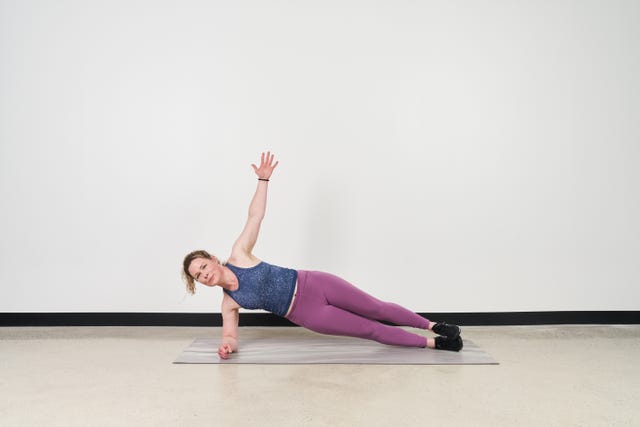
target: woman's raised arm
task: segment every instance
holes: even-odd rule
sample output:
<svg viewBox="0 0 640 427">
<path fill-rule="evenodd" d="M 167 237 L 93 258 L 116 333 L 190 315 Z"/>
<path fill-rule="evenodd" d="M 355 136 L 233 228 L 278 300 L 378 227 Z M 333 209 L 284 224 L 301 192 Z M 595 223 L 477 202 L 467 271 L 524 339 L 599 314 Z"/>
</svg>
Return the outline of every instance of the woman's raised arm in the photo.
<svg viewBox="0 0 640 427">
<path fill-rule="evenodd" d="M 251 256 L 253 248 L 257 240 L 261 223 L 266 211 L 267 192 L 269 180 L 275 168 L 279 162 L 274 162 L 274 155 L 269 152 L 265 153 L 263 152 L 261 156 L 261 162 L 259 167 L 254 164 L 251 165 L 258 177 L 258 181 L 257 188 L 250 205 L 247 222 L 242 232 L 234 244 L 232 249 L 232 253 L 239 251 L 246 255 Z"/>
</svg>

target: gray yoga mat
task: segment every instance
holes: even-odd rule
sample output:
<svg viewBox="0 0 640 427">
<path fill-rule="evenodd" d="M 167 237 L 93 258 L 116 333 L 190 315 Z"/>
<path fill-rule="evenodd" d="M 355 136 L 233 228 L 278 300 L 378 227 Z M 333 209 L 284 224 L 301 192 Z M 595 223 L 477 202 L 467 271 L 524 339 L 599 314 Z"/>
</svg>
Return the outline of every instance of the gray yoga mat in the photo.
<svg viewBox="0 0 640 427">
<path fill-rule="evenodd" d="M 439 351 L 416 348 L 389 346 L 366 340 L 344 337 L 318 335 L 311 337 L 298 337 L 243 339 L 240 344 L 240 352 L 231 354 L 228 360 L 221 360 L 217 354 L 220 338 L 196 338 L 173 363 L 192 364 L 352 364 L 413 365 L 417 364 L 434 365 L 479 364 L 498 364 L 493 358 L 469 340 L 464 340 L 464 348 L 459 352 Z"/>
</svg>

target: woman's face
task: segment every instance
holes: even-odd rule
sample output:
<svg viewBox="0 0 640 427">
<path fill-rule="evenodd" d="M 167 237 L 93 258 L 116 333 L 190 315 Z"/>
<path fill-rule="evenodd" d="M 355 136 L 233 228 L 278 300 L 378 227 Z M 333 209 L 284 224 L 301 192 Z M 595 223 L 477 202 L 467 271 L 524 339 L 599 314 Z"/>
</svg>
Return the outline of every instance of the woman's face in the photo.
<svg viewBox="0 0 640 427">
<path fill-rule="evenodd" d="M 189 264 L 188 270 L 192 277 L 201 284 L 212 287 L 217 285 L 221 277 L 221 266 L 217 259 L 196 258 Z"/>
</svg>

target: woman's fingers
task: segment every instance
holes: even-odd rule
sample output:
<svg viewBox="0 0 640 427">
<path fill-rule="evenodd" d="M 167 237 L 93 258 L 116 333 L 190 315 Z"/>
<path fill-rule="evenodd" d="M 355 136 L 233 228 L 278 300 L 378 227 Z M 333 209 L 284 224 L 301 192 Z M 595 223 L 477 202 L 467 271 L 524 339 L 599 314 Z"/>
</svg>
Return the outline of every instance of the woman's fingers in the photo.
<svg viewBox="0 0 640 427">
<path fill-rule="evenodd" d="M 276 156 L 269 151 L 261 153 L 261 159 L 259 167 L 254 164 L 251 164 L 252 168 L 253 168 L 255 173 L 259 175 L 263 173 L 270 175 L 275 168 L 279 164 L 279 160 L 274 162 Z"/>
<path fill-rule="evenodd" d="M 276 156 L 269 151 L 265 152 L 267 153 L 263 152 L 261 154 L 261 161 L 260 165 L 261 167 L 267 165 L 265 166 L 272 167 L 273 165 L 273 161 L 275 157 Z"/>
<path fill-rule="evenodd" d="M 223 359 L 228 359 L 229 355 L 233 351 L 231 345 L 229 344 L 224 344 L 219 347 L 218 352 L 219 357 Z"/>
<path fill-rule="evenodd" d="M 270 153 L 271 152 L 267 152 L 267 158 L 268 162 L 267 165 L 270 169 L 274 169 L 277 166 L 278 162 L 277 160 L 275 163 L 274 165 L 274 163 L 275 155 Z"/>
</svg>

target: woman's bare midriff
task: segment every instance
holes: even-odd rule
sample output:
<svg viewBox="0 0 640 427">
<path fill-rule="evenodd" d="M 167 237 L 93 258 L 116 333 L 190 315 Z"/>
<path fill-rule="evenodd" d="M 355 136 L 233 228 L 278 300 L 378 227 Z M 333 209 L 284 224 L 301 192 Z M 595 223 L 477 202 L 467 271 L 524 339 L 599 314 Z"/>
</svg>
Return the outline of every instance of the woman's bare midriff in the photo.
<svg viewBox="0 0 640 427">
<path fill-rule="evenodd" d="M 287 312 L 285 315 L 285 318 L 289 318 L 288 317 L 293 307 L 294 302 L 296 297 L 298 284 L 297 279 L 295 285 L 293 294 L 291 302 Z"/>
</svg>

